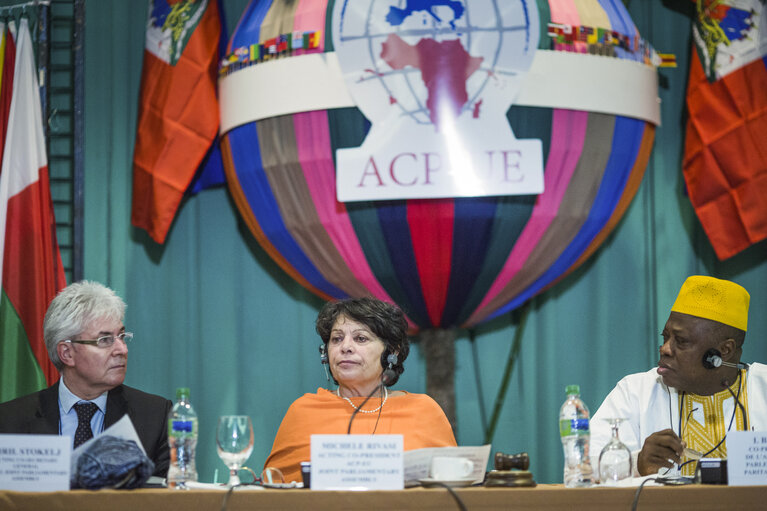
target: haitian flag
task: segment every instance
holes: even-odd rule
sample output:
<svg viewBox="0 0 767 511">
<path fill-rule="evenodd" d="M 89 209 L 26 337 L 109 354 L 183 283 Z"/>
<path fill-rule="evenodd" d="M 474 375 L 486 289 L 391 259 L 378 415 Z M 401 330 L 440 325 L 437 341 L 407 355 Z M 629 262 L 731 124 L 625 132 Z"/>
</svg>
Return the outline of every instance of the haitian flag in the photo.
<svg viewBox="0 0 767 511">
<path fill-rule="evenodd" d="M 219 126 L 219 114 L 216 87 L 219 44 L 222 32 L 220 9 L 217 0 L 150 0 L 144 57 L 137 132 L 133 164 L 133 181 L 132 224 L 146 230 L 157 243 L 164 242 L 180 202 L 216 137 Z"/>
<path fill-rule="evenodd" d="M 763 0 L 705 0 L 696 4 L 696 20 L 692 31 L 697 50 L 692 54 L 687 95 L 689 117 L 687 122 L 683 170 L 691 202 L 719 259 L 729 258 L 753 244 L 767 238 L 767 129 L 767 35 L 763 17 L 767 14 Z"/>
<path fill-rule="evenodd" d="M 43 321 L 47 307 L 56 294 L 66 283 L 56 237 L 55 222 L 50 191 L 39 91 L 27 18 L 23 18 L 20 23 L 9 113 L 0 177 L 0 260 L 2 291 L 0 298 L 0 402 L 46 387 L 58 379 L 58 372 L 49 360 L 43 337 Z M 2 87 L 12 85 L 3 80 Z"/>
</svg>

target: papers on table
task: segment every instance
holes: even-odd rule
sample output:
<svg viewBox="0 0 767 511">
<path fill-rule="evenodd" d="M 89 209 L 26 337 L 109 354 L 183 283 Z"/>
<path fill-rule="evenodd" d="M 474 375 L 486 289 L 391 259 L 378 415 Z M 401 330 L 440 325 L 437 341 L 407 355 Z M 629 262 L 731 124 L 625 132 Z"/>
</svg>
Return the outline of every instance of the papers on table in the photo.
<svg viewBox="0 0 767 511">
<path fill-rule="evenodd" d="M 491 444 L 480 446 L 468 446 L 446 447 L 425 448 L 404 452 L 404 474 L 406 487 L 417 485 L 421 479 L 428 479 L 432 457 L 437 456 L 464 457 L 471 460 L 475 466 L 470 477 L 476 482 L 483 482 L 490 452 Z"/>
</svg>

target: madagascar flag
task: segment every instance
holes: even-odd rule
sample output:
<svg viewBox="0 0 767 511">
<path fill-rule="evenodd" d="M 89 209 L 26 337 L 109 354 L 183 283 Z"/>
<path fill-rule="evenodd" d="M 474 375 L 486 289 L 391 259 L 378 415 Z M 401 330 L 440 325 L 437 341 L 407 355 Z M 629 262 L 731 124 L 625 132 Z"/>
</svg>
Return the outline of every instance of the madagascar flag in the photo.
<svg viewBox="0 0 767 511">
<path fill-rule="evenodd" d="M 43 340 L 43 319 L 48 305 L 59 289 L 65 286 L 65 279 L 55 233 L 55 223 L 50 192 L 39 92 L 27 19 L 22 19 L 19 28 L 15 69 L 13 74 L 12 91 L 0 178 L 0 259 L 2 291 L 0 298 L 0 402 L 40 389 L 52 383 L 59 377 L 49 358 Z M 3 81 L 2 87 L 9 85 Z"/>
<path fill-rule="evenodd" d="M 216 0 L 150 0 L 144 57 L 138 123 L 133 165 L 133 185 L 132 224 L 146 230 L 156 242 L 163 243 L 183 196 L 215 138 L 219 127 L 219 114 L 216 90 L 216 81 L 219 41 L 222 31 L 218 4 Z"/>
<path fill-rule="evenodd" d="M 698 49 L 692 54 L 687 95 L 688 116 L 683 170 L 691 202 L 719 259 L 729 258 L 767 236 L 767 35 L 757 29 L 759 16 L 767 16 L 767 10 L 761 0 L 736 1 L 732 0 L 720 1 L 705 0 L 696 4 L 697 18 L 694 28 L 694 38 Z"/>
</svg>

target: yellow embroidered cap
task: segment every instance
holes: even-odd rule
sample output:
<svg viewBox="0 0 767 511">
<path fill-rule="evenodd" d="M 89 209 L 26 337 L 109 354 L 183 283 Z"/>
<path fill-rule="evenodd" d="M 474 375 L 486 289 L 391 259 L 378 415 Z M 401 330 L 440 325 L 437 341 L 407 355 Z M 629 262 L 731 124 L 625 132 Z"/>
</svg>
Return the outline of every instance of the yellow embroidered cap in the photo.
<svg viewBox="0 0 767 511">
<path fill-rule="evenodd" d="M 688 277 L 682 286 L 671 311 L 682 313 L 715 321 L 746 331 L 747 325 L 750 296 L 746 289 L 731 281 L 700 275 Z"/>
</svg>

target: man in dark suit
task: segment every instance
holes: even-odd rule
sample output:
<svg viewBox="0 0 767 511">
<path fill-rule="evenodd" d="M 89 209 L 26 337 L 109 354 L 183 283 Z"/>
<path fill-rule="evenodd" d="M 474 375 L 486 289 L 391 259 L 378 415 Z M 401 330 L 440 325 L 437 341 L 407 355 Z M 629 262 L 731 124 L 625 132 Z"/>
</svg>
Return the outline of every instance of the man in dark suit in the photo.
<svg viewBox="0 0 767 511">
<path fill-rule="evenodd" d="M 49 356 L 61 375 L 60 380 L 47 389 L 0 404 L 0 433 L 31 434 L 58 434 L 71 436 L 75 447 L 112 425 L 126 414 L 130 417 L 148 457 L 155 463 L 155 476 L 166 477 L 169 464 L 169 449 L 167 437 L 167 418 L 172 405 L 169 400 L 123 385 L 127 365 L 128 345 L 134 334 L 125 331 L 123 323 L 125 304 L 112 290 L 98 283 L 83 281 L 69 285 L 56 296 L 47 310 L 44 322 L 44 336 Z"/>
</svg>

